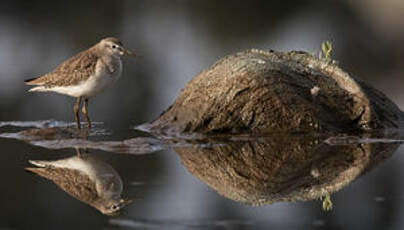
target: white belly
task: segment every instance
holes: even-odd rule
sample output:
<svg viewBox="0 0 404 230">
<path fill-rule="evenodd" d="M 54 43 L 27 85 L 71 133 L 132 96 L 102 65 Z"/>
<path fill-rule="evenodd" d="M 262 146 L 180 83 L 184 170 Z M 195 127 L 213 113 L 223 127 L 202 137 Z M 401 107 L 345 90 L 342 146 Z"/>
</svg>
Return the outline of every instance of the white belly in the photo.
<svg viewBox="0 0 404 230">
<path fill-rule="evenodd" d="M 55 88 L 54 91 L 61 93 L 63 93 L 73 97 L 84 97 L 88 98 L 94 96 L 99 93 L 106 89 L 109 86 L 113 84 L 116 79 L 112 76 L 110 75 L 104 74 L 100 76 L 93 76 L 91 77 L 87 80 L 80 83 L 79 85 L 66 87 L 61 87 L 57 91 Z"/>
<path fill-rule="evenodd" d="M 93 76 L 89 77 L 87 80 L 83 81 L 76 85 L 72 86 L 58 86 L 49 88 L 42 91 L 51 91 L 70 96 L 75 97 L 80 97 L 89 98 L 94 96 L 101 92 L 114 83 L 121 75 L 122 69 L 122 65 L 119 59 L 119 63 L 113 73 L 109 72 L 109 70 L 105 68 L 102 68 L 97 64 L 96 70 Z"/>
</svg>

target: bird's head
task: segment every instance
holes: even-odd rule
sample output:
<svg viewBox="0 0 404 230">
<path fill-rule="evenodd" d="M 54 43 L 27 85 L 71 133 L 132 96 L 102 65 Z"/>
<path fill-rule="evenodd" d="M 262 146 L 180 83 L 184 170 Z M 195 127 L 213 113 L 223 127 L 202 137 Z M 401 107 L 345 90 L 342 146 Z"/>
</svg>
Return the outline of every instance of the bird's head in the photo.
<svg viewBox="0 0 404 230">
<path fill-rule="evenodd" d="M 107 201 L 101 202 L 99 203 L 96 208 L 104 214 L 106 215 L 113 216 L 119 215 L 121 209 L 131 203 L 134 200 L 126 199 L 112 199 Z"/>
<path fill-rule="evenodd" d="M 130 56 L 134 56 L 132 52 L 129 50 L 123 47 L 123 45 L 120 41 L 119 39 L 112 37 L 107 37 L 109 38 L 102 39 L 99 43 L 98 45 L 100 49 L 103 54 L 110 55 L 114 56 L 119 57 L 126 55 Z"/>
</svg>

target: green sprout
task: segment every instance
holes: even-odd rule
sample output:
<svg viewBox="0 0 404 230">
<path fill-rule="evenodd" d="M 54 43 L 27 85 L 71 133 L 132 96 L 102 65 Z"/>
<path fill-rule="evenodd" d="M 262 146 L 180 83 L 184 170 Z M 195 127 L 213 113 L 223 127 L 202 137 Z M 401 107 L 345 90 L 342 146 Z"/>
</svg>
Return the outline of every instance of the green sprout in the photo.
<svg viewBox="0 0 404 230">
<path fill-rule="evenodd" d="M 324 54 L 326 62 L 327 61 L 331 61 L 331 54 L 332 48 L 332 44 L 331 42 L 327 40 L 327 41 L 322 42 L 321 46 L 322 50 L 323 55 Z"/>
<path fill-rule="evenodd" d="M 333 208 L 333 204 L 331 200 L 331 197 L 328 193 L 327 196 L 326 194 L 323 200 L 322 207 L 324 211 L 331 211 Z"/>
</svg>

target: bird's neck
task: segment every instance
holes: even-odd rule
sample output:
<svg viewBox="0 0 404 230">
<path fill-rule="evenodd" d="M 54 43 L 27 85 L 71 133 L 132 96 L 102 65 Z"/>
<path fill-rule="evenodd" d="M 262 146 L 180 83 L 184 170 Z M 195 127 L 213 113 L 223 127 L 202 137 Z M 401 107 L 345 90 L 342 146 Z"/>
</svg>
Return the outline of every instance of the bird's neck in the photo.
<svg viewBox="0 0 404 230">
<path fill-rule="evenodd" d="M 103 61 L 103 62 L 107 64 L 111 64 L 116 63 L 121 61 L 121 57 L 117 55 L 101 55 L 101 57 L 100 57 Z"/>
<path fill-rule="evenodd" d="M 112 73 L 116 73 L 118 69 L 120 75 L 120 73 L 122 64 L 121 59 L 122 58 L 110 55 L 104 55 L 100 57 L 100 58 L 103 64 L 107 67 L 108 71 L 112 74 Z"/>
</svg>

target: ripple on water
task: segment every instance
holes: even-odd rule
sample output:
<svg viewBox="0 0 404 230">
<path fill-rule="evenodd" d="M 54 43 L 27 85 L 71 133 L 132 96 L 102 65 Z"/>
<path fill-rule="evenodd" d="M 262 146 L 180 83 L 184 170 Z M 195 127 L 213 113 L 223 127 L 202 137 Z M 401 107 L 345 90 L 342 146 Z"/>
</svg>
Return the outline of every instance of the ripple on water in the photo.
<svg viewBox="0 0 404 230">
<path fill-rule="evenodd" d="M 166 148 L 163 142 L 155 138 L 149 137 L 138 137 L 115 141 L 116 140 L 89 140 L 93 137 L 100 137 L 103 139 L 115 137 L 110 132 L 103 128 L 103 123 L 97 122 L 90 132 L 86 129 L 77 130 L 74 123 L 63 122 L 51 120 L 45 121 L 30 121 L 24 122 L 20 121 L 0 122 L 0 128 L 3 127 L 7 132 L 0 133 L 0 137 L 5 138 L 9 138 L 21 140 L 33 145 L 43 147 L 49 149 L 82 148 L 95 149 L 110 152 L 132 154 L 142 154 L 149 153 L 165 149 Z M 17 128 L 23 128 L 23 131 L 13 132 L 9 132 L 9 131 Z"/>
</svg>

